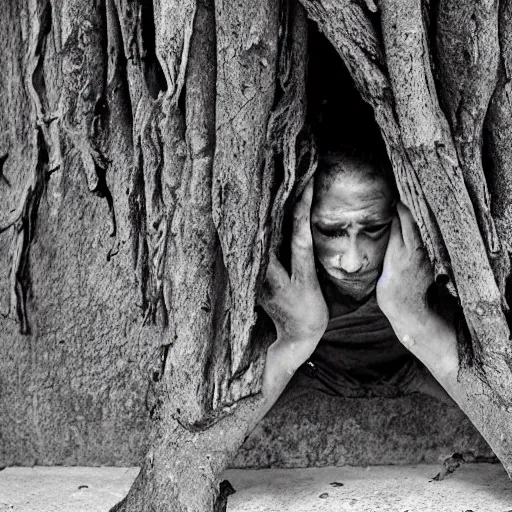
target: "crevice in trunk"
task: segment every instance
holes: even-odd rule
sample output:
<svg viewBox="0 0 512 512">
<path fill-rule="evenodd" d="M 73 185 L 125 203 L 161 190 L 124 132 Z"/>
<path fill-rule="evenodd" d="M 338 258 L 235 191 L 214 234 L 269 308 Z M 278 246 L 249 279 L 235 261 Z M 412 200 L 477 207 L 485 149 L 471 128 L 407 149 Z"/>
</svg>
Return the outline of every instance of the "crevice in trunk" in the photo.
<svg viewBox="0 0 512 512">
<path fill-rule="evenodd" d="M 38 147 L 37 162 L 34 172 L 34 180 L 27 190 L 21 215 L 14 225 L 13 252 L 11 275 L 14 296 L 10 306 L 14 310 L 19 322 L 21 334 L 30 335 L 31 330 L 27 308 L 27 302 L 29 295 L 31 282 L 30 273 L 30 248 L 35 236 L 38 211 L 41 198 L 44 193 L 46 185 L 48 165 L 48 155 L 42 131 L 37 129 L 37 143 Z"/>
<path fill-rule="evenodd" d="M 0 156 L 0 181 L 2 182 L 9 187 L 11 187 L 11 184 L 7 177 L 5 176 L 4 171 L 4 166 L 9 156 L 8 152 L 3 155 Z M 0 232 L 4 230 L 3 229 L 1 225 L 0 228 Z"/>
<path fill-rule="evenodd" d="M 141 28 L 142 50 L 142 60 L 143 70 L 147 88 L 149 93 L 153 99 L 157 99 L 160 93 L 167 91 L 167 85 L 161 65 L 156 56 L 155 37 L 155 27 L 153 2 L 146 2 L 141 8 Z"/>
<path fill-rule="evenodd" d="M 136 274 L 139 280 L 141 296 L 141 302 L 140 306 L 142 314 L 146 322 L 146 316 L 149 306 L 148 290 L 149 276 L 149 253 L 147 243 L 146 207 L 142 152 L 140 152 L 138 165 L 132 166 L 131 183 L 128 191 L 129 212 L 130 222 L 132 229 L 132 256 L 135 267 Z"/>
</svg>

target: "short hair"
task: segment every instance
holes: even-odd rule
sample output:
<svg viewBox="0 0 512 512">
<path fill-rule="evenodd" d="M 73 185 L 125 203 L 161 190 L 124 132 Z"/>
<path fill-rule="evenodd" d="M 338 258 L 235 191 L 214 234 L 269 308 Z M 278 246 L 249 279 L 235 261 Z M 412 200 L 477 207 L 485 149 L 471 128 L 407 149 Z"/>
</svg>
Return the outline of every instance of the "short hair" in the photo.
<svg viewBox="0 0 512 512">
<path fill-rule="evenodd" d="M 360 167 L 366 178 L 375 179 L 379 179 L 383 178 L 390 188 L 394 196 L 398 198 L 398 192 L 392 168 L 386 155 L 383 155 L 378 152 L 372 152 L 368 150 L 362 150 L 356 147 L 343 147 L 322 153 L 319 158 L 317 170 L 317 175 L 321 175 L 323 179 L 316 181 L 321 181 L 322 189 L 328 188 L 340 173 L 346 172 L 344 165 L 345 162 L 355 163 L 356 167 Z M 351 169 L 350 172 L 355 175 L 357 170 Z"/>
</svg>

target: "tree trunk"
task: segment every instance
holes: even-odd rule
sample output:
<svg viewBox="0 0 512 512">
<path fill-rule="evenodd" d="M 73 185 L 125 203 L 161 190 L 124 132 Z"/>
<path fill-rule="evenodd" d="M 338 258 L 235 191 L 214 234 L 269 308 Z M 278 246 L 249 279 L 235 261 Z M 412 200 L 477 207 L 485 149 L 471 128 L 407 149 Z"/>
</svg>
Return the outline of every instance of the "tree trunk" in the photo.
<svg viewBox="0 0 512 512">
<path fill-rule="evenodd" d="M 306 123 L 308 23 L 315 22 L 341 57 L 363 99 L 371 106 L 394 170 L 401 197 L 414 214 L 437 274 L 459 298 L 470 336 L 460 336 L 461 365 L 456 380 L 441 382 L 484 436 L 512 476 L 512 357 L 507 320 L 512 246 L 512 112 L 510 97 L 512 3 L 494 2 L 395 0 L 356 2 L 349 0 L 266 0 L 257 3 L 220 0 L 26 0 L 2 4 L 0 24 L 7 43 L 0 48 L 0 232 L 2 333 L 14 352 L 59 363 L 57 345 L 61 331 L 88 326 L 92 340 L 119 340 L 76 352 L 76 362 L 102 370 L 102 357 L 128 351 L 149 376 L 147 398 L 152 442 L 140 473 L 127 497 L 113 511 L 223 511 L 231 488 L 218 477 L 249 433 L 262 398 L 260 392 L 266 350 L 274 334 L 267 316 L 258 314 L 257 297 L 270 250 L 280 249 L 286 212 L 316 167 L 316 147 Z M 50 401 L 49 388 L 70 386 L 79 397 L 80 376 L 35 379 L 30 385 Z M 109 382 L 102 391 L 115 401 L 115 391 L 138 379 L 121 368 L 107 369 Z M 123 329 L 98 332 L 89 319 L 105 314 L 126 318 Z M 91 289 L 101 290 L 99 304 L 86 302 Z M 96 200 L 81 191 L 82 175 L 89 191 L 102 199 Z M 23 357 L 12 356 L 15 367 L 31 364 Z M 64 281 L 74 290 L 71 300 L 61 288 Z M 66 255 L 67 240 L 77 251 Z M 92 214 L 82 226 L 85 211 Z"/>
</svg>

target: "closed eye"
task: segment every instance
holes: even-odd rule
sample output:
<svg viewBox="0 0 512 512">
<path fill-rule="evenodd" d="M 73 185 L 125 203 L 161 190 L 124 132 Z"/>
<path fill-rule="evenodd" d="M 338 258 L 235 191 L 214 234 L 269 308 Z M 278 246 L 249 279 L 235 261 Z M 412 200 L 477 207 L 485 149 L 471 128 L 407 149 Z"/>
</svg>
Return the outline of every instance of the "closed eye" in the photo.
<svg viewBox="0 0 512 512">
<path fill-rule="evenodd" d="M 330 229 L 323 228 L 319 226 L 315 226 L 318 231 L 318 232 L 327 237 L 333 237 L 335 238 L 344 236 L 346 234 L 346 230 L 342 228 Z"/>
<path fill-rule="evenodd" d="M 388 223 L 384 224 L 374 225 L 368 226 L 364 229 L 365 233 L 371 234 L 373 235 L 378 234 L 382 234 L 390 227 L 391 223 Z"/>
</svg>

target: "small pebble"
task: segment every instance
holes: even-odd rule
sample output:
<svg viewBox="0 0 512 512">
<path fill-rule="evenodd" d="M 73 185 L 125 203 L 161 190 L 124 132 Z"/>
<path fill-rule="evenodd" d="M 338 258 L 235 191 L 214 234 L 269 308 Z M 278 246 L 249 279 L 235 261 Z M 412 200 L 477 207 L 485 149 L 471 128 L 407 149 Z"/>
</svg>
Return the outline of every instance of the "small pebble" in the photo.
<svg viewBox="0 0 512 512">
<path fill-rule="evenodd" d="M 81 489 L 87 489 L 88 487 L 88 485 L 79 485 L 78 487 L 79 491 Z"/>
<path fill-rule="evenodd" d="M 319 497 L 319 498 L 324 499 L 328 498 L 329 494 L 327 493 L 322 493 Z"/>
<path fill-rule="evenodd" d="M 344 484 L 340 482 L 331 482 L 330 485 L 334 487 L 340 487 L 344 486 Z"/>
</svg>

